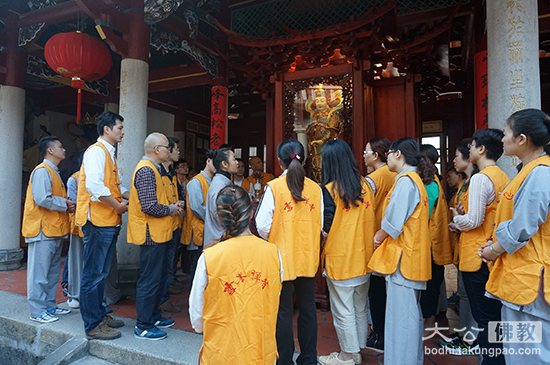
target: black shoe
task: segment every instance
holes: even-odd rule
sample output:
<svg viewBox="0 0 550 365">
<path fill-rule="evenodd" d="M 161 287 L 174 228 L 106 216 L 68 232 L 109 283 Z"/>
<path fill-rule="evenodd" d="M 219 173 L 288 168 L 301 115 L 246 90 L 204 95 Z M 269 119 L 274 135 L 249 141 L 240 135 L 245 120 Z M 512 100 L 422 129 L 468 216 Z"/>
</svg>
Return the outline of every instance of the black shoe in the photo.
<svg viewBox="0 0 550 365">
<path fill-rule="evenodd" d="M 384 353 L 384 336 L 382 335 L 378 335 L 377 338 L 376 342 L 375 342 L 373 350 L 378 352 L 380 353 Z"/>
<path fill-rule="evenodd" d="M 366 344 L 366 348 L 371 349 L 373 349 L 376 341 L 377 335 L 374 331 L 371 331 L 368 337 Z"/>
</svg>

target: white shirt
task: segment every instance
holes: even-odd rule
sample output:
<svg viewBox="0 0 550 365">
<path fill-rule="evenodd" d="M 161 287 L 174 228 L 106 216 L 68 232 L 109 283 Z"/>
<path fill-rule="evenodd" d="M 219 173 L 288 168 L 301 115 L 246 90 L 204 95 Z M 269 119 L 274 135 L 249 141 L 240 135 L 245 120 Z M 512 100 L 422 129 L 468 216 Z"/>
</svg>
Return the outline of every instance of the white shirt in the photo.
<svg viewBox="0 0 550 365">
<path fill-rule="evenodd" d="M 239 180 L 236 179 L 234 175 L 233 179 L 233 183 L 238 186 L 241 187 L 242 187 L 243 181 L 245 180 L 243 176 L 243 179 Z M 255 192 L 254 189 L 253 184 L 249 184 L 249 191 L 248 191 L 252 198 L 256 197 L 255 196 Z"/>
<path fill-rule="evenodd" d="M 204 253 L 201 253 L 197 265 L 191 291 L 189 297 L 189 311 L 190 319 L 193 329 L 198 333 L 203 333 L 203 318 L 204 296 L 204 292 L 208 284 L 208 275 L 204 257 Z M 283 266 L 279 250 L 278 252 L 280 267 L 280 276 L 281 284 L 283 281 Z"/>
<path fill-rule="evenodd" d="M 93 146 L 87 150 L 83 157 L 84 171 L 86 178 L 86 188 L 91 195 L 91 201 L 100 201 L 99 197 L 106 196 L 114 196 L 108 187 L 104 184 L 105 156 L 104 150 L 98 146 Z M 100 137 L 99 137 L 97 141 L 103 144 L 109 153 L 112 161 L 115 163 L 115 147 Z M 129 190 L 120 185 L 121 190 L 121 194 L 123 194 Z M 119 182 L 121 183 L 120 171 L 118 172 Z"/>
<path fill-rule="evenodd" d="M 490 178 L 486 175 L 482 173 L 477 173 L 471 177 L 468 192 L 468 212 L 463 215 L 458 215 L 453 217 L 453 221 L 458 229 L 462 231 L 469 231 L 478 227 L 483 223 L 485 217 L 486 207 L 494 201 L 495 197 L 495 191 L 494 186 Z"/>
<path fill-rule="evenodd" d="M 273 220 L 273 216 L 275 205 L 274 196 L 272 191 L 269 185 L 266 185 L 258 208 L 255 215 L 256 227 L 258 232 L 263 239 L 268 240 Z M 324 204 L 322 190 L 321 193 L 321 206 L 320 208 L 321 222 L 323 222 Z M 280 175 L 283 176 L 287 173 L 287 169 Z M 320 191 L 321 189 L 320 185 L 319 187 Z"/>
</svg>

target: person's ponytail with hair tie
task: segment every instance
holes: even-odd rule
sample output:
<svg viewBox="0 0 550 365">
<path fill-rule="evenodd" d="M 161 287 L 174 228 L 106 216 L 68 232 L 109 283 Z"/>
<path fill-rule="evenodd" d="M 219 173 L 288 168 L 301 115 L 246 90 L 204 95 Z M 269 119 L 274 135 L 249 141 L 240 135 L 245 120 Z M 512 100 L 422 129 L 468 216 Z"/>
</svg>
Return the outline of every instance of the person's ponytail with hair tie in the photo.
<svg viewBox="0 0 550 365">
<path fill-rule="evenodd" d="M 305 171 L 301 161 L 302 156 L 304 156 L 304 146 L 298 141 L 291 138 L 280 143 L 277 148 L 277 156 L 284 165 L 287 170 L 286 178 L 287 186 L 289 189 L 295 202 L 304 201 L 306 200 L 301 196 L 304 188 L 305 175 Z"/>
<path fill-rule="evenodd" d="M 296 160 L 300 160 L 300 155 L 297 153 L 295 153 L 291 155 L 291 160 L 298 159 Z"/>
</svg>

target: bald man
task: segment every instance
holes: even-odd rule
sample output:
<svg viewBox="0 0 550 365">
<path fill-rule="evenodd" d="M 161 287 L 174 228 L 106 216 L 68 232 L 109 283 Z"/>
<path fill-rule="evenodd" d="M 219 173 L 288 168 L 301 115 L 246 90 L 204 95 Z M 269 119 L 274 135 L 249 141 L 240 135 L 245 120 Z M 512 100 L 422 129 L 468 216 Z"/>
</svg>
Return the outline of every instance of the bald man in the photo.
<svg viewBox="0 0 550 365">
<path fill-rule="evenodd" d="M 274 176 L 272 174 L 264 172 L 264 166 L 263 162 L 259 156 L 255 156 L 249 159 L 249 164 L 253 172 L 247 179 L 249 181 L 255 192 L 256 198 L 259 199 L 265 187 L 270 180 L 274 179 Z"/>
<path fill-rule="evenodd" d="M 133 336 L 140 339 L 159 340 L 167 337 L 167 333 L 159 328 L 167 328 L 174 325 L 174 320 L 161 318 L 160 301 L 163 291 L 167 267 L 166 262 L 170 260 L 168 247 L 173 235 L 172 225 L 173 221 L 172 217 L 182 213 L 184 207 L 180 201 L 170 204 L 164 188 L 159 165 L 170 160 L 170 150 L 168 139 L 162 133 L 151 133 L 144 142 L 145 155 L 136 167 L 133 175 L 130 194 L 127 236 L 129 242 L 140 246 L 140 276 L 136 289 L 136 305 L 137 319 Z"/>
</svg>

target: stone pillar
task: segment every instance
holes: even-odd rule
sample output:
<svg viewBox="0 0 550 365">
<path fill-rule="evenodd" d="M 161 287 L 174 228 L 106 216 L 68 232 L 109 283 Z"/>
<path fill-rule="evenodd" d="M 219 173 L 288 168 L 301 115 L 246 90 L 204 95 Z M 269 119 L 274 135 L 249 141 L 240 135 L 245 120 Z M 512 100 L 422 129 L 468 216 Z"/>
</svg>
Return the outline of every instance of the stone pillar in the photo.
<svg viewBox="0 0 550 365">
<path fill-rule="evenodd" d="M 129 190 L 134 169 L 144 153 L 143 145 L 147 132 L 147 113 L 149 69 L 148 63 L 149 55 L 150 28 L 144 21 L 143 0 L 131 0 L 132 9 L 127 14 L 131 31 L 123 36 L 124 40 L 128 42 L 128 52 L 121 62 L 119 113 L 124 119 L 124 137 L 117 150 L 119 172 L 120 172 L 123 186 Z M 119 287 L 123 293 L 133 295 L 139 272 L 139 247 L 132 244 L 127 243 L 127 212 L 123 217 L 123 223 L 117 246 L 118 272 L 118 281 Z"/>
<path fill-rule="evenodd" d="M 20 269 L 23 252 L 20 247 L 21 207 L 22 161 L 25 108 L 25 90 L 19 87 L 0 85 L 0 124 L 2 132 L 0 134 L 0 153 L 3 159 L 3 171 L 8 173 L 0 174 L 0 208 L 0 255 L 0 271 Z"/>
<path fill-rule="evenodd" d="M 541 108 L 539 61 L 538 7 L 536 1 L 524 0 L 511 1 L 487 0 L 488 87 L 489 128 L 503 129 L 507 119 L 512 113 L 525 108 Z M 511 177 L 516 174 L 515 166 L 519 163 L 518 159 L 503 156 L 498 162 L 499 166 Z"/>
<path fill-rule="evenodd" d="M 300 124 L 294 124 L 294 132 L 296 133 L 297 139 L 303 146 L 304 148 L 306 160 L 307 160 L 308 155 L 308 140 L 306 132 L 306 127 L 305 127 Z M 305 161 L 302 162 L 305 163 Z"/>
<path fill-rule="evenodd" d="M 23 251 L 20 247 L 21 227 L 21 192 L 25 113 L 25 98 L 24 81 L 26 70 L 26 52 L 18 46 L 19 27 L 17 25 L 18 18 L 13 15 L 6 17 L 7 41 L 8 46 L 5 51 L 6 59 L 6 73 L 4 85 L 0 85 L 0 153 L 3 159 L 3 174 L 0 174 L 0 225 L 0 271 L 13 270 L 20 268 L 23 255 Z"/>
<path fill-rule="evenodd" d="M 144 154 L 143 144 L 146 137 L 147 125 L 148 74 L 148 64 L 142 60 L 130 59 L 122 60 L 119 114 L 124 118 L 124 137 L 117 150 L 118 164 L 123 186 L 129 190 L 134 169 Z M 127 213 L 123 217 L 123 225 L 117 247 L 117 255 L 119 266 L 128 265 L 139 267 L 139 248 L 131 244 L 127 244 L 126 235 L 126 231 Z"/>
</svg>

